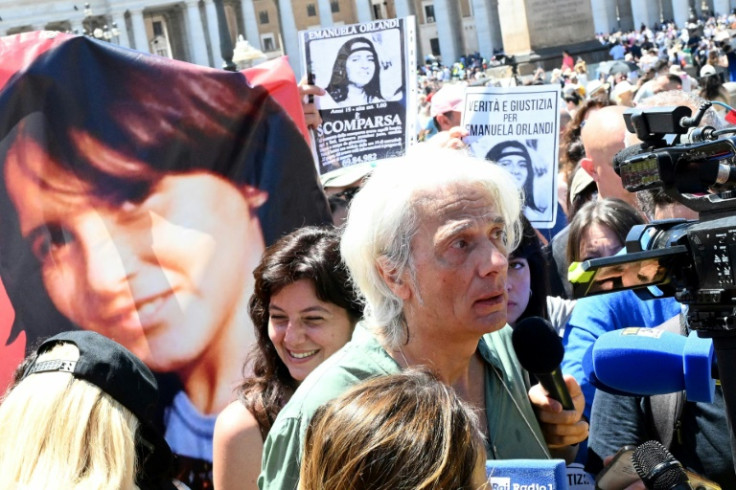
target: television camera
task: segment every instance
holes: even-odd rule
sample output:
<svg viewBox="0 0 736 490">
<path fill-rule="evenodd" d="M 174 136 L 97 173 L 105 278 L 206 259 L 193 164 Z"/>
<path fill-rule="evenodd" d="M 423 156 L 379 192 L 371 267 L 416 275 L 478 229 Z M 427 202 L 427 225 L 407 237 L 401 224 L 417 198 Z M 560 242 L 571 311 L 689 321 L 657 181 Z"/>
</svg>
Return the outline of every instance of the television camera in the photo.
<svg viewBox="0 0 736 490">
<path fill-rule="evenodd" d="M 594 259 L 571 265 L 570 277 L 576 297 L 633 288 L 643 300 L 671 295 L 687 307 L 688 324 L 702 337 L 712 337 L 730 423 L 732 454 L 736 455 L 736 315 L 736 127 L 717 129 L 711 126 L 699 126 L 711 103 L 705 102 L 693 118 L 691 108 L 681 106 L 626 110 L 624 114 L 627 129 L 638 136 L 642 143 L 622 150 L 614 159 L 614 167 L 626 189 L 631 192 L 658 188 L 678 202 L 699 213 L 699 220 L 665 220 L 634 226 L 627 236 L 625 253 L 610 257 Z"/>
</svg>

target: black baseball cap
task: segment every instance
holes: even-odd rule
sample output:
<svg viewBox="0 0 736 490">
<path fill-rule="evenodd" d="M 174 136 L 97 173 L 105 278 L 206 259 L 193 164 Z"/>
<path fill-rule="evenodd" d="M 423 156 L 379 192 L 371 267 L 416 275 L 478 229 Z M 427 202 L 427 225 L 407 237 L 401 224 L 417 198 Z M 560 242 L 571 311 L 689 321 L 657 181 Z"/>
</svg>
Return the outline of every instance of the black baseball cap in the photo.
<svg viewBox="0 0 736 490">
<path fill-rule="evenodd" d="M 53 336 L 41 343 L 36 352 L 40 355 L 50 350 L 57 344 L 72 343 L 79 351 L 79 358 L 75 361 L 56 359 L 36 361 L 28 367 L 23 377 L 36 373 L 49 372 L 68 372 L 76 378 L 82 379 L 98 387 L 133 413 L 139 421 L 136 449 L 140 469 L 138 473 L 138 484 L 146 488 L 156 488 L 149 483 L 161 476 L 166 480 L 169 476 L 172 460 L 171 450 L 159 431 L 152 424 L 158 398 L 158 384 L 151 370 L 136 356 L 120 344 L 96 332 L 79 330 L 63 332 Z"/>
</svg>

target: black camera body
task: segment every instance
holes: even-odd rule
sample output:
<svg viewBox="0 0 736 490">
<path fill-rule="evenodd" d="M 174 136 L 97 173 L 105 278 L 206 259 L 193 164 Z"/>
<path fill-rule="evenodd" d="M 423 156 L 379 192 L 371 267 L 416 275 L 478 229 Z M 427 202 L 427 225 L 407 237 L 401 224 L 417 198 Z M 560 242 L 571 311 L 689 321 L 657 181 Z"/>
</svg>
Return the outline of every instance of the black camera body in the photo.
<svg viewBox="0 0 736 490">
<path fill-rule="evenodd" d="M 736 471 L 736 212 L 736 138 L 727 135 L 736 133 L 736 127 L 717 130 L 711 127 L 697 127 L 711 103 L 707 102 L 701 106 L 696 117 L 690 118 L 691 110 L 682 106 L 642 110 L 632 109 L 625 113 L 627 127 L 643 141 L 642 145 L 625 148 L 613 160 L 626 190 L 633 191 L 660 187 L 671 198 L 700 213 L 698 221 L 675 220 L 659 221 L 633 227 L 627 237 L 625 254 L 587 261 L 571 266 L 570 275 L 576 297 L 632 288 L 641 297 L 673 296 L 687 307 L 688 325 L 702 337 L 712 337 L 726 408 L 734 466 Z"/>
<path fill-rule="evenodd" d="M 688 107 L 661 107 L 642 110 L 630 109 L 624 115 L 628 130 L 636 134 L 644 143 L 622 150 L 614 160 L 614 167 L 626 189 L 631 192 L 659 188 L 675 200 L 699 213 L 699 221 L 674 220 L 658 221 L 634 227 L 626 237 L 626 254 L 586 261 L 570 270 L 576 297 L 634 288 L 640 297 L 647 299 L 663 296 L 673 296 L 680 302 L 688 305 L 689 326 L 706 336 L 733 335 L 736 339 L 736 137 L 718 137 L 728 130 L 717 131 L 711 127 L 697 128 L 710 103 L 705 103 L 693 119 Z"/>
</svg>

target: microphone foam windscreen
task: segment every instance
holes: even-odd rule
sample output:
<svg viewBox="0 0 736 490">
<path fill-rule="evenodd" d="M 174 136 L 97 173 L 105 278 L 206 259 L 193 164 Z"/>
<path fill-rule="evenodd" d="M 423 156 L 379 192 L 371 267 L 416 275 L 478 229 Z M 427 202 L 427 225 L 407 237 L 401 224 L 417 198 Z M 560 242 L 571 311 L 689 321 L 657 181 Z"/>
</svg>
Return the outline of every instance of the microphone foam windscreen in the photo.
<svg viewBox="0 0 736 490">
<path fill-rule="evenodd" d="M 682 467 L 667 449 L 658 441 L 652 440 L 642 444 L 635 449 L 632 457 L 635 469 L 647 488 L 656 489 L 669 490 L 679 484 L 688 483 L 688 479 L 687 475 Z M 667 466 L 662 464 L 667 462 Z"/>
<path fill-rule="evenodd" d="M 683 351 L 687 337 L 657 329 L 645 328 L 626 328 L 605 333 L 595 341 L 592 352 L 593 369 L 598 380 L 605 385 L 620 391 L 637 395 L 650 395 L 670 393 L 684 389 L 685 385 L 683 369 Z"/>
<path fill-rule="evenodd" d="M 522 367 L 532 373 L 550 373 L 559 368 L 564 356 L 564 348 L 560 337 L 548 321 L 539 317 L 529 317 L 521 321 L 513 328 L 512 341 L 517 357 Z"/>
</svg>

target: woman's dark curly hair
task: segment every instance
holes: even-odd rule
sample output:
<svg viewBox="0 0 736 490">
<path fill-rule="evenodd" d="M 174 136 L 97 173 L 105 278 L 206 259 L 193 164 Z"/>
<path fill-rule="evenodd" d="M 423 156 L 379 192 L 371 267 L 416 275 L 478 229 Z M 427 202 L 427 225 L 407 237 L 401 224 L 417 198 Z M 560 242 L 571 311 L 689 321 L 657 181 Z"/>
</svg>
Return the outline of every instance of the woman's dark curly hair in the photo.
<svg viewBox="0 0 736 490">
<path fill-rule="evenodd" d="M 256 334 L 256 343 L 249 354 L 243 371 L 251 370 L 252 374 L 245 379 L 238 389 L 238 397 L 257 420 L 264 439 L 280 410 L 299 384 L 291 376 L 286 366 L 280 358 L 268 335 L 270 298 L 286 286 L 303 279 L 312 281 L 318 298 L 322 301 L 332 303 L 346 310 L 353 326 L 362 315 L 363 303 L 351 285 L 348 271 L 342 262 L 339 249 L 340 235 L 336 228 L 320 227 L 303 227 L 283 237 L 266 249 L 260 263 L 254 271 L 255 283 L 254 292 L 250 299 L 249 310 Z"/>
</svg>

